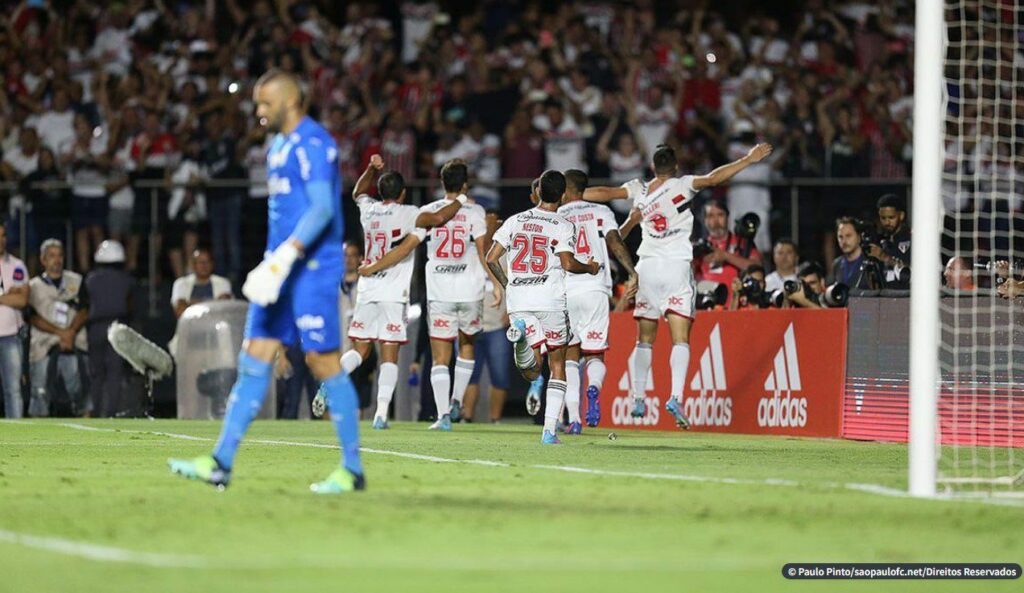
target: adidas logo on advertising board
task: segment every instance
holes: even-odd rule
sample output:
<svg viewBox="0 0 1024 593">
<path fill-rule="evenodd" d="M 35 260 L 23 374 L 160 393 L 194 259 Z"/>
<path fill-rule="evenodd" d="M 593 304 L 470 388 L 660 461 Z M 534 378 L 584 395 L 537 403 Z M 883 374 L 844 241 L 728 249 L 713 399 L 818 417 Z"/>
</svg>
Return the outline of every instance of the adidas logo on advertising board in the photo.
<svg viewBox="0 0 1024 593">
<path fill-rule="evenodd" d="M 805 427 L 807 422 L 807 398 L 793 397 L 793 393 L 802 391 L 800 372 L 793 324 L 791 322 L 784 335 L 783 345 L 774 357 L 773 366 L 765 379 L 764 388 L 770 395 L 760 399 L 757 411 L 758 425 L 764 427 Z"/>
<path fill-rule="evenodd" d="M 717 323 L 709 335 L 709 344 L 700 357 L 700 366 L 690 382 L 690 389 L 699 393 L 698 397 L 688 397 L 684 399 L 683 411 L 693 426 L 731 426 L 733 399 L 723 394 L 727 387 L 720 327 Z"/>
</svg>

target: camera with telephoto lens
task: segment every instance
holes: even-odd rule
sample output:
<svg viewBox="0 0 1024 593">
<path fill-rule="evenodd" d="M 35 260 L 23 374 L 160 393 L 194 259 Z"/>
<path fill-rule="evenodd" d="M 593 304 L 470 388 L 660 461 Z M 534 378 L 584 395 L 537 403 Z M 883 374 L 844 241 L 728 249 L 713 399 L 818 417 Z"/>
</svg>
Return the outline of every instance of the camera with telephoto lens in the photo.
<svg viewBox="0 0 1024 593">
<path fill-rule="evenodd" d="M 755 305 L 762 309 L 769 306 L 768 296 L 763 289 L 760 281 L 756 278 L 752 276 L 747 276 L 742 282 L 739 294 L 745 297 L 748 304 Z"/>
<path fill-rule="evenodd" d="M 706 237 L 702 237 L 695 240 L 692 245 L 693 258 L 699 260 L 714 252 L 714 247 Z"/>
<path fill-rule="evenodd" d="M 696 310 L 710 310 L 720 306 L 724 306 L 728 298 L 728 288 L 723 284 L 706 280 L 698 283 L 696 289 Z"/>
<path fill-rule="evenodd" d="M 846 284 L 838 283 L 828 286 L 824 292 L 820 294 L 816 294 L 807 284 L 800 281 L 787 280 L 784 284 L 784 291 L 786 295 L 792 295 L 801 290 L 807 300 L 818 303 L 821 307 L 830 308 L 841 308 L 847 306 L 849 295 L 849 288 Z M 773 304 L 778 299 L 779 304 L 774 306 L 781 306 L 781 295 L 776 296 L 773 292 L 772 299 Z"/>
<path fill-rule="evenodd" d="M 757 234 L 761 223 L 760 218 L 756 213 L 749 212 L 736 220 L 734 228 L 734 234 L 742 238 L 749 240 L 753 240 Z"/>
</svg>

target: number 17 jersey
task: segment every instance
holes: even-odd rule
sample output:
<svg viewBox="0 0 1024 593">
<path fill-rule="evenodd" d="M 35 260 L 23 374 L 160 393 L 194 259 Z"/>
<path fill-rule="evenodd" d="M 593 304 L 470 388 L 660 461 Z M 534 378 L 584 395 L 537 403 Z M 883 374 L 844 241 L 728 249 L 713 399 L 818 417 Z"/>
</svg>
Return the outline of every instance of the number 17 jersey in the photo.
<svg viewBox="0 0 1024 593">
<path fill-rule="evenodd" d="M 559 254 L 565 252 L 574 253 L 575 231 L 574 225 L 558 213 L 536 208 L 512 216 L 496 232 L 492 239 L 508 251 L 508 283 L 506 291 L 507 312 L 566 311 L 566 273 L 561 266 Z"/>
<path fill-rule="evenodd" d="M 428 300 L 432 302 L 475 302 L 483 299 L 486 278 L 474 240 L 486 234 L 485 210 L 476 203 L 467 203 L 461 207 L 454 217 L 444 225 L 432 228 L 427 234 L 427 248 L 426 283 Z M 434 213 L 451 204 L 450 199 L 440 199 L 421 207 L 420 212 Z"/>
</svg>

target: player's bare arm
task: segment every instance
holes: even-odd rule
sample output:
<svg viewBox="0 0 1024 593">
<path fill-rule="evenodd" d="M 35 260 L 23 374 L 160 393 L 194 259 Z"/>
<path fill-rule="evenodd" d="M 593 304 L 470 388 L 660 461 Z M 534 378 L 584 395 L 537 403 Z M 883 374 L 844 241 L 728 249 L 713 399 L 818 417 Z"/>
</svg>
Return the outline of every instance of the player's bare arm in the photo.
<svg viewBox="0 0 1024 593">
<path fill-rule="evenodd" d="M 619 231 L 613 229 L 606 234 L 606 242 L 611 253 L 626 271 L 628 275 L 626 285 L 627 289 L 627 293 L 635 293 L 638 278 L 632 258 L 620 235 Z"/>
<path fill-rule="evenodd" d="M 486 257 L 487 236 L 479 236 L 474 239 L 474 243 L 476 247 L 477 254 L 484 270 L 486 270 L 494 285 L 492 293 L 495 301 L 492 307 L 497 308 L 501 306 L 503 301 L 503 290 L 498 281 L 489 268 Z"/>
<path fill-rule="evenodd" d="M 760 143 L 751 148 L 747 155 L 733 162 L 717 168 L 705 175 L 695 176 L 693 180 L 693 186 L 696 191 L 709 187 L 713 187 L 726 182 L 745 168 L 762 160 L 771 154 L 773 149 L 772 145 L 767 143 Z"/>
<path fill-rule="evenodd" d="M 628 236 L 641 221 L 642 217 L 641 210 L 634 208 L 631 211 L 628 217 L 618 229 L 618 233 L 620 239 Z"/>
<path fill-rule="evenodd" d="M 353 189 L 352 194 L 353 199 L 361 195 L 369 193 L 373 186 L 377 176 L 384 169 L 384 161 L 377 153 L 371 156 L 367 167 L 358 179 Z"/>
<path fill-rule="evenodd" d="M 418 216 L 415 222 L 415 226 L 428 229 L 444 225 L 453 218 L 462 206 L 465 200 L 452 200 L 452 202 L 436 212 L 421 212 Z"/>
<path fill-rule="evenodd" d="M 492 276 L 503 289 L 507 286 L 508 280 L 504 270 L 500 262 L 500 258 L 505 254 L 505 248 L 497 242 L 493 242 L 490 249 L 487 254 L 486 261 L 487 268 L 490 272 Z"/>
<path fill-rule="evenodd" d="M 421 241 L 417 235 L 411 233 L 405 237 L 401 243 L 396 247 L 387 252 L 383 257 L 375 262 L 361 266 L 358 270 L 359 275 L 364 277 L 372 275 L 396 265 L 405 259 L 408 255 L 414 251 Z"/>
<path fill-rule="evenodd" d="M 600 264 L 590 257 L 586 263 L 581 262 L 576 259 L 575 255 L 570 252 L 558 252 L 559 259 L 563 269 L 567 272 L 577 274 L 586 274 L 595 275 L 599 273 L 600 269 Z"/>
</svg>

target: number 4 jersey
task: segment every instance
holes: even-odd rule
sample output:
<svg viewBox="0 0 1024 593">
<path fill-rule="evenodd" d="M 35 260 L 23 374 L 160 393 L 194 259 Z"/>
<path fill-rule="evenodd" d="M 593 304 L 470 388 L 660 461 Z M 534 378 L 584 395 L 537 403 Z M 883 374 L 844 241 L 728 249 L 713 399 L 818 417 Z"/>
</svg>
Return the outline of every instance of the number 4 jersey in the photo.
<svg viewBox="0 0 1024 593">
<path fill-rule="evenodd" d="M 600 291 L 610 295 L 612 287 L 607 244 L 605 238 L 607 233 L 612 230 L 618 230 L 614 215 L 608 206 L 580 200 L 576 200 L 559 207 L 558 213 L 574 224 L 576 230 L 575 249 L 576 259 L 585 263 L 590 257 L 601 266 L 598 275 L 582 274 L 569 274 L 566 280 L 568 297 L 591 291 Z"/>
<path fill-rule="evenodd" d="M 426 283 L 428 300 L 432 302 L 475 302 L 483 299 L 486 276 L 475 243 L 476 238 L 486 235 L 485 210 L 476 203 L 467 203 L 461 207 L 454 217 L 445 225 L 433 228 L 427 234 L 427 248 Z M 441 199 L 421 207 L 420 212 L 435 213 L 453 202 L 448 199 Z"/>
<path fill-rule="evenodd" d="M 508 312 L 566 311 L 566 273 L 561 266 L 558 254 L 564 252 L 573 253 L 576 233 L 574 225 L 558 213 L 535 208 L 510 217 L 495 234 L 493 239 L 508 251 L 508 282 L 506 294 Z"/>
<path fill-rule="evenodd" d="M 365 262 L 377 262 L 388 252 L 398 246 L 408 234 L 413 233 L 423 239 L 426 231 L 414 225 L 420 211 L 414 206 L 376 200 L 366 195 L 360 195 L 356 200 L 364 233 Z M 360 278 L 358 285 L 358 303 L 379 302 L 396 302 L 407 303 L 409 299 L 409 291 L 415 256 L 414 251 L 396 265 L 370 276 Z"/>
</svg>

